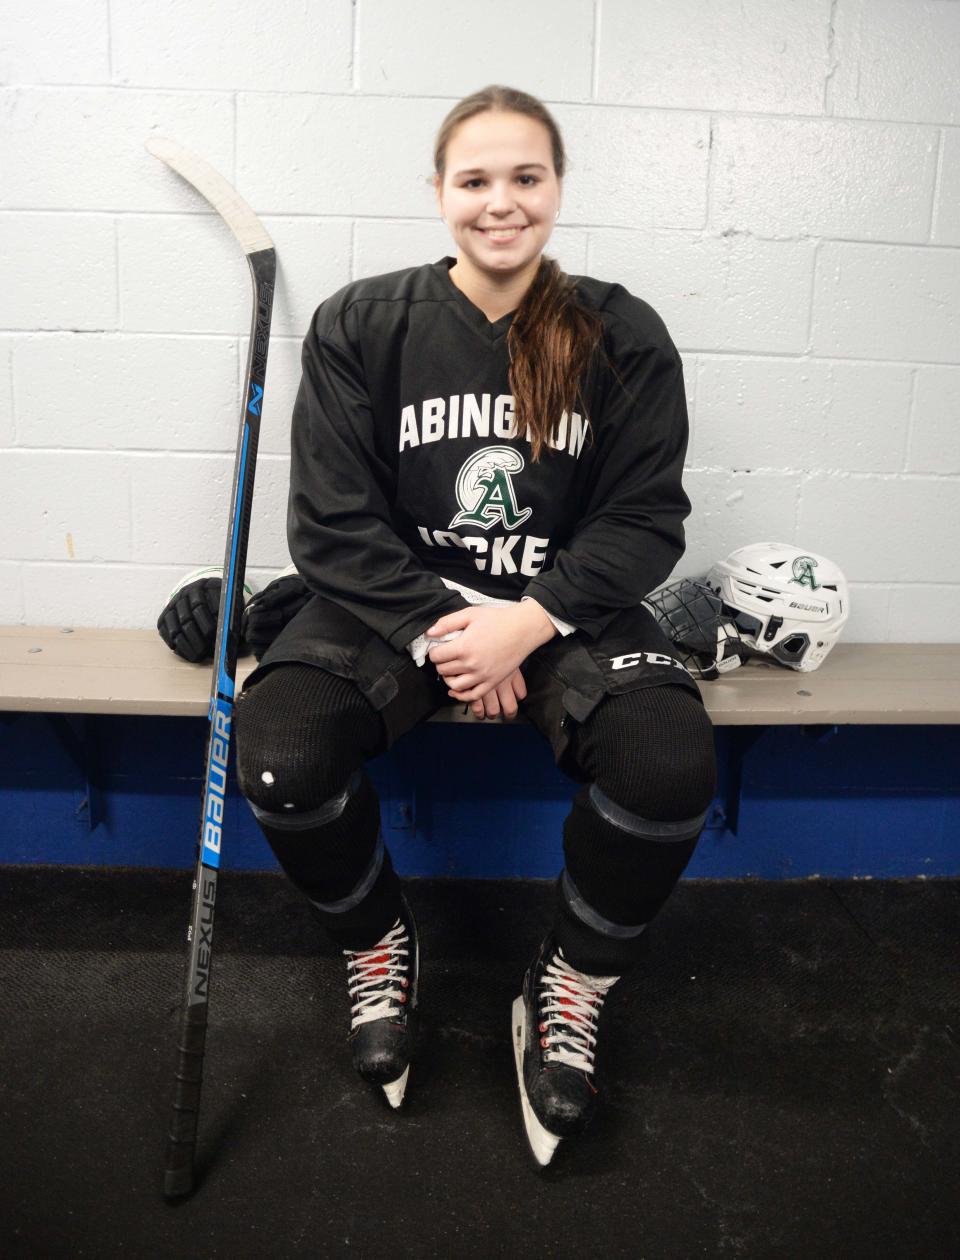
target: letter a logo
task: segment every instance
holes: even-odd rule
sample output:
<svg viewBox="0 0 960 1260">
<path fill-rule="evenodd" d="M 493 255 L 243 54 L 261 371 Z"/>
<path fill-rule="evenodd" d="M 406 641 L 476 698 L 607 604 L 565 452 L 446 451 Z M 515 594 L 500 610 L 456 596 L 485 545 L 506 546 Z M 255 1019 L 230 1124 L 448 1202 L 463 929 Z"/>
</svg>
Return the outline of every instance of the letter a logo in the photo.
<svg viewBox="0 0 960 1260">
<path fill-rule="evenodd" d="M 793 576 L 792 581 L 804 586 L 808 586 L 811 591 L 819 590 L 820 585 L 817 581 L 813 570 L 818 562 L 809 556 L 799 556 L 794 559 L 792 567 Z"/>
<path fill-rule="evenodd" d="M 466 460 L 457 474 L 456 494 L 461 510 L 450 522 L 449 529 L 461 523 L 470 523 L 486 530 L 500 522 L 508 530 L 516 529 L 532 515 L 532 509 L 519 510 L 511 477 L 524 468 L 525 462 L 521 453 L 512 447 L 497 446 L 482 449 Z"/>
</svg>

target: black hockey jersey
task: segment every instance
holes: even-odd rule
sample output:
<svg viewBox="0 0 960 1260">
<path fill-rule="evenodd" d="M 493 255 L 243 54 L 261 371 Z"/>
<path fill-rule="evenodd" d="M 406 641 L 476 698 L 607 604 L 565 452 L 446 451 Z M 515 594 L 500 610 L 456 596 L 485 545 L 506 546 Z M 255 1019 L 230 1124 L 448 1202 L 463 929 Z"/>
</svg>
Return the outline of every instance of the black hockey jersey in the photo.
<svg viewBox="0 0 960 1260">
<path fill-rule="evenodd" d="M 608 363 L 596 355 L 581 384 L 593 437 L 585 415 L 564 412 L 556 437 L 533 464 L 526 435 L 515 432 L 507 342 L 513 312 L 492 323 L 447 274 L 457 260 L 451 258 L 349 283 L 319 305 L 302 347 L 302 377 L 292 417 L 288 539 L 291 558 L 310 589 L 343 606 L 400 651 L 442 614 L 468 606 L 463 596 L 442 584 L 443 576 L 491 596 L 517 600 L 526 595 L 594 640 L 620 609 L 634 606 L 668 578 L 684 549 L 683 523 L 691 508 L 680 482 L 689 433 L 681 359 L 657 311 L 618 284 L 572 275 L 580 299 L 601 315 Z"/>
</svg>

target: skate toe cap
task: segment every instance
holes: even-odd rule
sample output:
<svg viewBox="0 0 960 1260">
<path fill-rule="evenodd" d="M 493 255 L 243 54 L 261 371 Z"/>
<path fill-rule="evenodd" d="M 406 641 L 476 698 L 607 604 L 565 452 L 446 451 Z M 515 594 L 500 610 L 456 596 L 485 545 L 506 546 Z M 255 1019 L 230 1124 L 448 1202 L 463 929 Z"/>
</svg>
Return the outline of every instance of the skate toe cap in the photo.
<svg viewBox="0 0 960 1260">
<path fill-rule="evenodd" d="M 409 1061 L 408 1057 L 402 1054 L 392 1053 L 385 1050 L 381 1053 L 367 1055 L 355 1065 L 361 1077 L 369 1082 L 382 1085 L 395 1080 L 400 1076 L 408 1065 Z"/>
<path fill-rule="evenodd" d="M 544 1073 L 537 1083 L 533 1103 L 536 1112 L 545 1128 L 559 1136 L 570 1136 L 581 1132 L 591 1120 L 594 1110 L 594 1092 L 582 1076 L 573 1077 L 567 1073 Z"/>
</svg>

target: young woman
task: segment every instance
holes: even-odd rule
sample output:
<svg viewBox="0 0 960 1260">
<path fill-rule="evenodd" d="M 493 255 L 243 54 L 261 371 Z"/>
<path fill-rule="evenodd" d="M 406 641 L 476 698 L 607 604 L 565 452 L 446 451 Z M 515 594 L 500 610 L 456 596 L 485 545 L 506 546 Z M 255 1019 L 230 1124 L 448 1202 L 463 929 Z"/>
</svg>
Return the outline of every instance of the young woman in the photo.
<svg viewBox="0 0 960 1260">
<path fill-rule="evenodd" d="M 493 85 L 461 101 L 446 118 L 436 139 L 434 184 L 439 210 L 454 240 L 457 257 L 349 283 L 320 305 L 303 344 L 301 383 L 293 414 L 288 538 L 292 560 L 314 595 L 266 651 L 239 698 L 235 712 L 239 784 L 277 857 L 347 957 L 354 1065 L 398 1106 L 404 1095 L 414 1041 L 419 965 L 416 926 L 383 842 L 378 797 L 363 766 L 444 703 L 468 703 L 478 718 L 525 714 L 550 743 L 557 765 L 581 784 L 563 829 L 564 867 L 557 881 L 554 923 L 527 972 L 512 1012 L 518 1083 L 529 1142 L 540 1164 L 548 1163 L 560 1138 L 582 1131 L 595 1106 L 594 1062 L 598 1015 L 608 990 L 647 950 L 647 926 L 672 891 L 694 850 L 716 785 L 712 729 L 696 686 L 641 600 L 667 578 L 684 549 L 683 522 L 691 508 L 680 483 L 688 433 L 681 360 L 659 315 L 619 284 L 564 273 L 543 252 L 560 212 L 566 156 L 556 122 L 539 100 L 519 91 Z"/>
</svg>

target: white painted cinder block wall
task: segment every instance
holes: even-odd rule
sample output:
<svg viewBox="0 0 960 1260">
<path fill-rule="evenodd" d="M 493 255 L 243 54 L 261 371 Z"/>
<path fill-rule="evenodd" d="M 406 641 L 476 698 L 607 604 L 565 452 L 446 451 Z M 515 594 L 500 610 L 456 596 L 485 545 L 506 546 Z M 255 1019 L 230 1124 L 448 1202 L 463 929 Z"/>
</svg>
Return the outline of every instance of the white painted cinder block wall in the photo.
<svg viewBox="0 0 960 1260">
<path fill-rule="evenodd" d="M 0 39 L 0 254 L 0 622 L 152 627 L 170 586 L 192 566 L 221 562 L 249 322 L 249 274 L 232 237 L 189 189 L 143 149 L 149 134 L 170 135 L 214 163 L 251 203 L 276 241 L 280 266 L 248 565 L 261 583 L 284 564 L 289 417 L 299 375 L 299 345 L 317 303 L 351 279 L 431 261 L 455 251 L 429 191 L 433 137 L 452 103 L 489 82 L 512 84 L 543 98 L 561 125 L 570 157 L 561 217 L 548 249 L 567 271 L 619 281 L 659 310 L 684 358 L 692 429 L 686 484 L 694 506 L 679 575 L 697 575 L 735 546 L 766 539 L 792 541 L 837 559 L 852 583 L 851 641 L 957 641 L 960 628 L 960 4 L 950 0 L 502 0 L 152 0 L 48 0 L 6 8 Z"/>
</svg>

